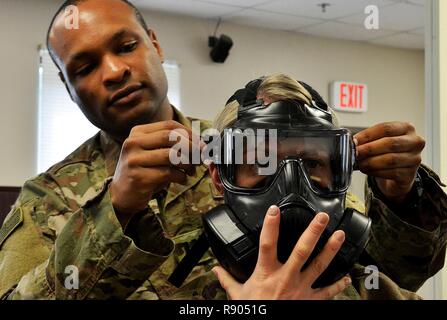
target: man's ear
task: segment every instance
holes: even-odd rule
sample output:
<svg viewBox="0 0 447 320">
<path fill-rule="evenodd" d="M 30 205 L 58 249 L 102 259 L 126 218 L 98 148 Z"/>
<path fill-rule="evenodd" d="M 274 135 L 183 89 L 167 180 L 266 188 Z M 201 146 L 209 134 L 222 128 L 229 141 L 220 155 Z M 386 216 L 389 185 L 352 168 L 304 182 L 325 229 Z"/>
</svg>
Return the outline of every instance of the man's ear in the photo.
<svg viewBox="0 0 447 320">
<path fill-rule="evenodd" d="M 214 163 L 210 163 L 209 168 L 210 176 L 215 187 L 219 193 L 223 195 L 224 191 L 224 189 L 219 175 L 217 167 Z"/>
<path fill-rule="evenodd" d="M 159 42 L 158 41 L 155 31 L 151 29 L 149 29 L 148 28 L 147 33 L 158 54 L 160 58 L 162 63 L 164 62 L 164 53 Z"/>
<path fill-rule="evenodd" d="M 69 89 L 66 81 L 64 76 L 62 72 L 59 71 L 58 76 L 59 74 L 59 77 L 64 84 L 66 89 L 69 94 L 70 97 L 72 101 L 76 103 L 72 95 L 70 90 Z"/>
</svg>

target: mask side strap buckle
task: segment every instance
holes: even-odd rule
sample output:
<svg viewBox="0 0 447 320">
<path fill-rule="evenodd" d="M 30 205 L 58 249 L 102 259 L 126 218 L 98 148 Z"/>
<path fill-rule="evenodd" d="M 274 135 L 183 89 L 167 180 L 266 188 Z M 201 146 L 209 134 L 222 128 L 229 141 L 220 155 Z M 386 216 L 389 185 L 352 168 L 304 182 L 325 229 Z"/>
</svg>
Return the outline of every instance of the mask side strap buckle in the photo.
<svg viewBox="0 0 447 320">
<path fill-rule="evenodd" d="M 174 270 L 168 279 L 171 284 L 178 288 L 180 287 L 191 272 L 193 268 L 197 265 L 200 260 L 209 248 L 209 243 L 205 233 L 202 233 L 192 247 L 187 253 Z"/>
</svg>

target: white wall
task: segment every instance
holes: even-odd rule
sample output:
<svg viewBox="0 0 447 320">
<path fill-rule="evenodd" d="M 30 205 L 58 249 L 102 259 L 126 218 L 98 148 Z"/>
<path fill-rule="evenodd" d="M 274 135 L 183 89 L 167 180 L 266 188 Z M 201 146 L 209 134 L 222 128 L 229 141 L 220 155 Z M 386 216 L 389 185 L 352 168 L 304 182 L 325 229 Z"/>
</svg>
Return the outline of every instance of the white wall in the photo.
<svg viewBox="0 0 447 320">
<path fill-rule="evenodd" d="M 37 74 L 38 59 L 37 50 L 37 45 L 44 42 L 45 34 L 45 29 L 51 17 L 51 12 L 54 6 L 50 5 L 51 1 L 40 1 L 38 6 L 35 1 L 13 0 L 0 0 L 0 37 L 1 41 L 0 60 L 0 68 L 1 72 L 0 83 L 0 147 L 2 152 L 0 162 L 0 185 L 21 185 L 27 177 L 35 174 L 36 146 Z"/>
<path fill-rule="evenodd" d="M 230 35 L 235 43 L 225 64 L 215 64 L 209 59 L 208 36 L 214 31 L 215 21 L 203 20 L 149 12 L 145 12 L 148 24 L 156 30 L 167 59 L 176 60 L 181 66 L 182 110 L 189 115 L 207 118 L 212 118 L 234 91 L 251 79 L 263 74 L 285 72 L 309 83 L 327 99 L 329 82 L 335 80 L 346 80 L 367 83 L 369 87 L 369 112 L 365 114 L 339 114 L 342 125 L 367 126 L 383 121 L 402 120 L 413 122 L 420 133 L 424 133 L 424 57 L 422 51 L 403 50 L 352 42 L 314 38 L 294 33 L 252 28 L 222 23 L 218 33 Z M 0 38 L 2 42 L 0 53 L 0 69 L 3 75 L 0 79 L 0 115 L 0 145 L 3 155 L 0 164 L 0 185 L 20 185 L 29 177 L 35 174 L 36 152 L 37 70 L 37 47 L 44 42 L 46 30 L 53 12 L 61 1 L 51 0 L 0 0 Z"/>
<path fill-rule="evenodd" d="M 415 123 L 420 130 L 424 130 L 424 60 L 423 51 L 394 49 L 347 41 L 330 40 L 287 32 L 259 29 L 222 23 L 218 33 L 224 33 L 232 37 L 234 45 L 226 62 L 222 65 L 211 62 L 207 45 L 207 38 L 214 30 L 215 22 L 189 18 L 146 13 L 146 17 L 149 25 L 155 29 L 168 58 L 176 60 L 182 65 L 182 94 L 183 108 L 191 114 L 204 117 L 211 117 L 215 110 L 219 109 L 234 90 L 259 75 L 277 72 L 285 72 L 306 81 L 327 97 L 329 82 L 335 80 L 346 80 L 366 82 L 369 86 L 371 112 L 365 115 L 351 114 L 340 115 L 341 122 L 352 125 L 367 126 L 380 121 L 405 118 Z"/>
<path fill-rule="evenodd" d="M 439 103 L 436 107 L 439 107 L 438 113 L 440 116 L 436 125 L 436 131 L 434 132 L 437 136 L 435 140 L 439 142 L 440 151 L 436 154 L 440 154 L 440 159 L 439 163 L 440 167 L 440 174 L 441 178 L 444 182 L 447 181 L 447 126 L 445 120 L 447 117 L 447 93 L 445 89 L 447 84 L 447 2 L 438 0 L 436 6 L 439 10 L 439 15 L 435 24 L 434 42 L 438 43 L 438 51 L 436 57 L 438 60 L 435 64 L 439 66 L 438 83 L 432 84 L 437 87 L 435 91 L 438 95 Z M 439 286 L 438 291 L 442 295 L 442 299 L 447 300 L 447 265 L 445 265 L 440 278 L 443 282 L 441 286 Z M 447 187 L 443 189 L 447 192 Z"/>
</svg>

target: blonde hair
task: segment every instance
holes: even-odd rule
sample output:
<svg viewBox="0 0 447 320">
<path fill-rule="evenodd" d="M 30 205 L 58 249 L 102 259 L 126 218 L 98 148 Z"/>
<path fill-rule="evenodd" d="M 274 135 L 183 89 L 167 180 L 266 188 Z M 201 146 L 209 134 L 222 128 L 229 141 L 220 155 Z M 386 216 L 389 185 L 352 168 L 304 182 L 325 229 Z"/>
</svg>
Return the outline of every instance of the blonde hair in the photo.
<svg viewBox="0 0 447 320">
<path fill-rule="evenodd" d="M 224 129 L 229 127 L 234 123 L 236 122 L 238 112 L 239 104 L 237 100 L 233 100 L 233 101 L 227 104 L 218 114 L 215 118 L 213 122 L 213 128 L 215 128 L 219 133 L 223 133 Z"/>
<path fill-rule="evenodd" d="M 297 100 L 311 106 L 313 105 L 312 101 L 312 97 L 308 90 L 303 85 L 293 78 L 285 74 L 276 74 L 265 77 L 259 86 L 257 92 L 257 98 L 267 98 L 273 102 L 281 100 Z M 227 104 L 215 118 L 213 123 L 213 127 L 222 133 L 224 129 L 230 127 L 237 119 L 239 104 L 237 100 L 234 100 Z M 338 127 L 338 121 L 333 110 L 329 108 L 333 118 L 333 123 Z"/>
<path fill-rule="evenodd" d="M 312 96 L 304 86 L 296 80 L 287 75 L 283 74 L 276 74 L 267 77 L 262 81 L 258 89 L 257 94 L 258 97 L 267 98 L 273 102 L 283 100 L 296 100 L 304 103 L 308 105 L 312 105 Z"/>
</svg>

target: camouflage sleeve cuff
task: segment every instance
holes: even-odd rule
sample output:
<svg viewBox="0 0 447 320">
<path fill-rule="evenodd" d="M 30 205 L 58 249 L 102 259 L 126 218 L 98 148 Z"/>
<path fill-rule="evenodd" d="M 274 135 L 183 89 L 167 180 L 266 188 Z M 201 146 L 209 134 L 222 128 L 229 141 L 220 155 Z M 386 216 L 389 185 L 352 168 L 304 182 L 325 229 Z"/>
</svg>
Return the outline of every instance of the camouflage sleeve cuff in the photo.
<svg viewBox="0 0 447 320">
<path fill-rule="evenodd" d="M 175 245 L 173 240 L 167 238 L 164 233 L 156 217 L 152 214 L 145 212 L 142 216 L 135 220 L 135 233 L 127 231 L 124 237 L 130 240 L 130 244 L 122 256 L 112 264 L 113 268 L 120 273 L 130 276 L 135 279 L 141 279 L 146 280 L 153 271 L 159 266 L 172 254 Z"/>
<path fill-rule="evenodd" d="M 392 208 L 376 195 L 371 187 L 367 185 L 366 204 L 368 214 L 372 221 L 371 237 L 366 249 L 368 253 L 380 266 L 384 272 L 405 288 L 413 290 L 422 285 L 424 281 L 437 272 L 443 265 L 443 260 L 447 238 L 447 198 L 441 187 L 441 183 L 434 172 L 422 165 L 418 172 L 422 179 L 424 189 L 422 194 L 412 206 L 405 206 L 397 215 L 397 208 Z M 404 211 L 412 211 L 407 213 L 409 218 L 403 218 Z"/>
<path fill-rule="evenodd" d="M 86 203 L 81 210 L 72 216 L 57 239 L 49 261 L 56 261 L 49 266 L 49 279 L 56 279 L 56 283 L 50 286 L 55 288 L 57 297 L 67 298 L 82 299 L 92 295 L 97 299 L 109 298 L 113 296 L 117 298 L 124 298 L 143 282 L 166 260 L 173 250 L 174 246 L 173 241 L 164 237 L 161 227 L 155 219 L 146 225 L 146 233 L 152 235 L 150 245 L 146 244 L 144 248 L 138 247 L 133 239 L 124 234 L 123 230 L 114 212 L 108 191 L 109 179 L 97 196 Z M 71 265 L 77 267 L 79 271 L 79 288 L 75 290 L 68 290 L 64 289 L 65 268 Z M 131 283 L 133 285 L 122 290 L 122 282 Z M 109 291 L 116 287 L 120 289 L 114 294 Z"/>
</svg>

